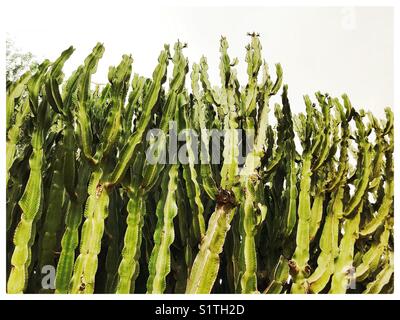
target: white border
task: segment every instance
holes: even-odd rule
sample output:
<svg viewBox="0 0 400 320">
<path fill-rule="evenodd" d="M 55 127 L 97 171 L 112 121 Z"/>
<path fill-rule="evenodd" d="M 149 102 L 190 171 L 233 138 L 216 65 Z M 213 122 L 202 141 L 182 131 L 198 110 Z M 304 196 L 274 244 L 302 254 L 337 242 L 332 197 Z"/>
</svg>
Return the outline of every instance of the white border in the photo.
<svg viewBox="0 0 400 320">
<path fill-rule="evenodd" d="M 400 249 L 395 249 L 395 273 L 394 294 L 388 295 L 364 295 L 360 294 L 354 295 L 269 295 L 263 294 L 251 295 L 229 294 L 209 294 L 205 295 L 181 294 L 148 295 L 144 294 L 118 295 L 113 294 L 77 295 L 36 294 L 14 295 L 6 294 L 5 263 L 6 248 L 5 225 L 5 216 L 6 208 L 4 171 L 1 172 L 0 187 L 4 193 L 0 201 L 0 212 L 4 213 L 0 221 L 0 245 L 2 256 L 0 267 L 0 298 L 6 300 L 110 300 L 214 300 L 336 300 L 340 299 L 353 300 L 394 300 L 400 298 Z M 399 62 L 395 59 L 400 56 L 398 39 L 400 35 L 399 28 L 400 6 L 397 0 L 371 0 L 359 1 L 353 0 L 349 1 L 341 0 L 334 1 L 308 0 L 295 1 L 291 0 L 272 1 L 252 0 L 247 1 L 241 0 L 174 0 L 166 1 L 158 0 L 146 5 L 134 5 L 139 8 L 153 6 L 211 6 L 222 6 L 233 7 L 242 6 L 251 7 L 255 6 L 292 7 L 330 7 L 345 6 L 362 7 L 375 6 L 380 7 L 389 6 L 394 8 L 394 84 L 394 88 L 399 88 Z M 0 71 L 2 75 L 1 82 L 3 90 L 0 90 L 0 99 L 5 104 L 5 34 L 8 26 L 4 25 L 4 19 L 0 17 Z M 23 9 L 23 4 L 16 4 L 22 1 L 1 1 L 2 14 L 13 14 L 18 20 L 18 11 Z M 399 114 L 400 90 L 394 90 L 394 103 L 392 107 L 395 115 L 395 142 L 400 141 L 399 132 Z M 3 110 L 3 115 L 0 119 L 0 128 L 1 136 L 0 140 L 1 150 L 6 150 L 5 137 L 5 115 Z M 45 5 L 52 6 L 57 14 L 62 14 L 62 7 L 54 6 L 56 0 L 37 0 L 38 6 Z M 395 147 L 394 155 L 395 163 L 395 182 L 400 181 L 400 171 L 396 170 L 400 155 L 397 147 Z M 399 233 L 400 223 L 396 216 L 395 221 L 395 247 L 399 244 Z M 397 195 L 399 190 L 398 183 L 395 183 L 395 213 L 400 206 L 400 199 Z M 5 157 L 0 157 L 1 167 L 5 169 Z M 104 5 L 101 0 L 96 0 L 92 5 Z M 45 19 L 45 17 L 38 16 L 37 19 Z M 113 0 L 112 5 L 119 1 Z M 72 1 L 67 5 L 72 5 Z"/>
</svg>

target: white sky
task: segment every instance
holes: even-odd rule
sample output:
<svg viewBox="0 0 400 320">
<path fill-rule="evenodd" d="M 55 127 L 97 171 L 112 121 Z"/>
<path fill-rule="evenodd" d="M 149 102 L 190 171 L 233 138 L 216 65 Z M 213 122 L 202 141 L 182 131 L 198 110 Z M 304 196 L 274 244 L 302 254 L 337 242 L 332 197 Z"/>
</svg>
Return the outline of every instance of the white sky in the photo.
<svg viewBox="0 0 400 320">
<path fill-rule="evenodd" d="M 40 59 L 45 58 L 54 59 L 70 44 L 77 49 L 64 68 L 67 75 L 81 63 L 97 41 L 103 42 L 106 50 L 93 81 L 105 83 L 107 79 L 108 67 L 118 62 L 123 53 L 132 54 L 134 61 L 133 70 L 141 75 L 150 76 L 156 64 L 157 57 L 165 42 L 172 45 L 176 39 L 189 43 L 185 52 L 191 64 L 198 61 L 203 54 L 208 58 L 211 82 L 219 85 L 219 37 L 225 35 L 230 43 L 229 56 L 239 58 L 239 79 L 243 85 L 246 79 L 245 46 L 248 42 L 247 32 L 260 32 L 264 56 L 271 67 L 278 61 L 282 64 L 284 72 L 284 82 L 289 85 L 289 96 L 294 113 L 303 110 L 302 94 L 312 94 L 318 90 L 336 95 L 346 92 L 355 106 L 370 110 L 382 117 L 384 107 L 393 105 L 393 12 L 391 8 L 295 7 L 179 7 L 138 8 L 130 2 L 113 0 L 108 2 L 74 1 L 45 2 L 40 0 L 23 3 L 25 11 L 18 13 L 18 20 L 12 15 L 6 16 L 5 27 L 19 49 L 31 51 Z M 12 1 L 12 7 L 18 7 L 20 1 Z"/>
</svg>

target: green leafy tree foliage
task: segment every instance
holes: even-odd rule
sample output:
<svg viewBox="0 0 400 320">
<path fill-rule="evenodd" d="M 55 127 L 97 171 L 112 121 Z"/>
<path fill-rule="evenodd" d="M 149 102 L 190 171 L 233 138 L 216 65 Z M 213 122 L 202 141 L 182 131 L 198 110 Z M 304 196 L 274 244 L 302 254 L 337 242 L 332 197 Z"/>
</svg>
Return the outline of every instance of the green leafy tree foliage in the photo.
<svg viewBox="0 0 400 320">
<path fill-rule="evenodd" d="M 10 39 L 6 39 L 6 82 L 12 81 L 13 82 L 17 80 L 22 74 L 29 70 L 33 72 L 37 69 L 38 63 L 36 60 L 34 55 L 30 52 L 21 52 L 15 45 L 14 41 Z"/>
</svg>

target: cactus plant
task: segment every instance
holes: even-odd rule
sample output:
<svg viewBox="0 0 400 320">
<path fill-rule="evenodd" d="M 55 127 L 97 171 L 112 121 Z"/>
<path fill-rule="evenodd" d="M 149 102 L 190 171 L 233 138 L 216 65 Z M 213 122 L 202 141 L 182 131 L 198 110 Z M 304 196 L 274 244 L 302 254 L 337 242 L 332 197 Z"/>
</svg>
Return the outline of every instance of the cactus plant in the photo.
<svg viewBox="0 0 400 320">
<path fill-rule="evenodd" d="M 100 42 L 68 79 L 64 79 L 63 66 L 75 49 L 69 46 L 53 63 L 46 59 L 32 75 L 29 71 L 7 87 L 6 115 L 7 157 L 6 166 L 7 202 L 7 293 L 14 293 L 221 293 L 393 293 L 394 263 L 394 137 L 393 114 L 390 108 L 385 109 L 385 119 L 379 119 L 370 112 L 354 108 L 346 94 L 339 98 L 317 91 L 314 98 L 304 95 L 305 112 L 293 115 L 289 100 L 289 86 L 283 82 L 283 69 L 279 63 L 274 66 L 276 76 L 271 76 L 268 64 L 263 58 L 261 41 L 257 33 L 251 33 L 245 56 L 247 79 L 245 84 L 240 83 L 237 74 L 238 59 L 230 57 L 226 37 L 220 39 L 219 85 L 210 83 L 207 60 L 204 56 L 190 68 L 184 53 L 185 44 L 177 40 L 171 53 L 168 44 L 162 49 L 151 79 L 132 73 L 133 58 L 125 54 L 117 66 L 109 68 L 107 85 L 95 86 L 90 82 L 105 49 Z M 44 267 L 54 268 L 53 286 L 41 288 L 41 272 Z M 281 102 L 270 105 L 279 94 Z"/>
</svg>

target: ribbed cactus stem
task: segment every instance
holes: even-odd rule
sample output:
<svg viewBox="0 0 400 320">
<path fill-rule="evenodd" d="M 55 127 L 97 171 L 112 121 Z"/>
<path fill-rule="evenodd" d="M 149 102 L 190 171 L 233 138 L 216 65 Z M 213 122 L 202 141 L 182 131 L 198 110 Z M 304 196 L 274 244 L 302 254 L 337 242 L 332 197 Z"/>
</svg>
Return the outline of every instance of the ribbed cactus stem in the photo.
<svg viewBox="0 0 400 320">
<path fill-rule="evenodd" d="M 292 259 L 290 262 L 291 273 L 293 277 L 292 293 L 307 293 L 309 289 L 308 287 L 307 278 L 310 272 L 308 264 L 309 256 L 309 243 L 310 233 L 309 229 L 310 225 L 310 218 L 311 214 L 310 199 L 311 169 L 311 154 L 306 153 L 303 157 L 303 161 L 302 165 L 300 187 L 298 213 L 298 222 L 296 238 L 296 248 Z"/>
<path fill-rule="evenodd" d="M 43 266 L 50 266 L 55 267 L 55 252 L 57 248 L 57 236 L 63 217 L 63 212 L 64 195 L 65 195 L 63 183 L 64 178 L 63 167 L 63 146 L 61 142 L 56 146 L 55 157 L 53 165 L 54 170 L 51 182 L 51 187 L 49 192 L 47 209 L 44 215 L 44 222 L 42 228 L 42 233 L 40 239 L 39 266 L 39 270 L 42 270 Z"/>
<path fill-rule="evenodd" d="M 142 229 L 144 222 L 144 216 L 146 212 L 145 203 L 145 195 L 140 192 L 140 190 L 134 189 L 128 193 L 129 200 L 127 206 L 128 215 L 127 218 L 127 227 L 124 239 L 124 246 L 122 250 L 122 259 L 119 265 L 118 272 L 118 279 L 116 293 L 130 293 L 134 291 L 134 284 L 139 272 L 139 264 L 140 250 L 142 239 Z"/>
<path fill-rule="evenodd" d="M 255 189 L 254 182 L 249 178 L 246 185 L 244 200 L 239 210 L 240 214 L 240 232 L 243 238 L 241 242 L 240 257 L 240 267 L 241 271 L 240 276 L 240 285 L 242 293 L 257 293 L 257 277 L 256 273 L 257 269 L 257 263 L 255 239 L 257 221 L 256 221 L 254 204 L 255 202 Z"/>
<path fill-rule="evenodd" d="M 15 122 L 10 128 L 7 133 L 6 148 L 6 185 L 7 187 L 10 175 L 10 170 L 12 165 L 15 160 L 15 156 L 17 148 L 17 144 L 20 138 L 22 126 L 26 118 L 30 111 L 29 104 L 29 99 L 26 99 L 15 113 L 16 113 L 15 118 Z"/>
<path fill-rule="evenodd" d="M 154 242 L 155 244 L 151 254 L 149 265 L 149 277 L 147 281 L 147 293 L 163 293 L 166 287 L 166 278 L 170 271 L 171 259 L 170 247 L 173 242 L 175 237 L 173 220 L 176 217 L 178 208 L 176 202 L 177 178 L 179 165 L 172 165 L 162 182 L 162 191 L 163 195 L 157 205 L 157 224 L 154 236 Z"/>
<path fill-rule="evenodd" d="M 92 174 L 88 188 L 88 192 L 89 196 L 86 202 L 84 215 L 85 221 L 82 227 L 81 238 L 80 253 L 75 262 L 74 273 L 71 279 L 71 293 L 94 293 L 95 276 L 98 265 L 98 257 L 101 247 L 101 240 L 103 236 L 104 228 L 104 221 L 108 214 L 108 205 L 109 199 L 108 190 L 100 183 L 103 173 L 103 169 L 97 168 Z"/>
<path fill-rule="evenodd" d="M 19 202 L 22 212 L 21 219 L 15 231 L 14 238 L 14 242 L 15 248 L 11 260 L 12 269 L 7 284 L 7 293 L 23 293 L 26 287 L 28 278 L 28 271 L 31 261 L 31 249 L 34 239 L 36 225 L 36 221 L 40 215 L 43 207 L 43 194 L 42 169 L 44 160 L 43 147 L 43 133 L 38 129 L 33 131 L 32 140 L 32 154 L 29 160 L 30 174 L 23 194 Z"/>
<path fill-rule="evenodd" d="M 217 204 L 216 208 L 209 221 L 207 231 L 201 243 L 199 252 L 194 261 L 188 281 L 186 289 L 186 293 L 192 294 L 203 293 L 210 293 L 211 291 L 217 276 L 220 262 L 219 255 L 222 251 L 226 235 L 230 227 L 230 224 L 234 214 L 235 208 L 230 194 L 225 194 L 220 204 Z"/>
<path fill-rule="evenodd" d="M 355 277 L 355 267 L 353 263 L 354 253 L 354 244 L 358 237 L 359 228 L 360 220 L 360 215 L 362 211 L 362 203 L 357 209 L 355 213 L 352 217 L 345 219 L 343 227 L 344 229 L 344 235 L 340 242 L 339 250 L 339 254 L 336 260 L 335 259 L 334 273 L 332 277 L 331 284 L 330 293 L 341 294 L 345 293 L 354 279 Z"/>
<path fill-rule="evenodd" d="M 90 175 L 90 171 L 88 166 L 84 164 L 79 165 L 80 173 L 80 179 L 74 191 L 76 198 L 71 198 L 68 204 L 65 220 L 65 229 L 61 241 L 61 251 L 57 266 L 55 285 L 56 288 L 55 293 L 60 293 L 64 294 L 68 293 L 74 265 L 75 257 L 75 251 L 79 244 L 79 228 L 81 224 L 83 214 L 82 214 L 84 205 L 87 195 L 87 185 Z"/>
</svg>

